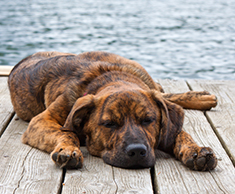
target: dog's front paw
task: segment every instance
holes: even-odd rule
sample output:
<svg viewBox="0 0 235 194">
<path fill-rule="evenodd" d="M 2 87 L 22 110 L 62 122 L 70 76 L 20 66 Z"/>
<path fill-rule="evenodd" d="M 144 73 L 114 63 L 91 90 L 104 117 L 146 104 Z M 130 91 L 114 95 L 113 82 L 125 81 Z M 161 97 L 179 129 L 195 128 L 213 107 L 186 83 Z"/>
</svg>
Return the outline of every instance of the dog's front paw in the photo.
<svg viewBox="0 0 235 194">
<path fill-rule="evenodd" d="M 64 168 L 73 169 L 81 168 L 83 163 L 83 157 L 82 153 L 78 147 L 70 146 L 57 146 L 51 154 L 51 157 L 54 162 L 61 168 L 66 167 Z"/>
<path fill-rule="evenodd" d="M 199 147 L 199 149 L 195 150 L 187 150 L 182 158 L 182 162 L 188 167 L 191 169 L 200 171 L 204 171 L 213 170 L 217 165 L 217 159 L 212 149 L 208 147 Z"/>
</svg>

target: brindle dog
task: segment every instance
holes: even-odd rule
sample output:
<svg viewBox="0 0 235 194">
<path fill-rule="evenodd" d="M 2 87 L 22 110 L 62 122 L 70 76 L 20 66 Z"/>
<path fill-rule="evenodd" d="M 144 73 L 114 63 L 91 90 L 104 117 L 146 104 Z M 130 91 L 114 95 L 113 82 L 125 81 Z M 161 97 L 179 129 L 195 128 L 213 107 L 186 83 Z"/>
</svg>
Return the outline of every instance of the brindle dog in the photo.
<svg viewBox="0 0 235 194">
<path fill-rule="evenodd" d="M 8 80 L 12 103 L 17 114 L 22 119 L 30 122 L 26 131 L 21 138 L 24 143 L 44 151 L 51 153 L 52 160 L 61 167 L 78 168 L 82 166 L 83 156 L 79 145 L 85 143 L 90 154 L 103 158 L 104 162 L 111 165 L 124 168 L 145 168 L 152 167 L 155 163 L 155 150 L 159 149 L 172 154 L 184 164 L 191 169 L 203 171 L 215 169 L 218 160 L 210 147 L 200 147 L 195 143 L 190 135 L 182 130 L 184 112 L 181 107 L 193 109 L 208 110 L 217 105 L 216 97 L 206 92 L 190 92 L 179 94 L 164 94 L 160 85 L 155 83 L 143 67 L 136 62 L 111 53 L 101 52 L 89 52 L 78 55 L 56 52 L 39 52 L 28 57 L 19 62 L 12 71 Z"/>
</svg>

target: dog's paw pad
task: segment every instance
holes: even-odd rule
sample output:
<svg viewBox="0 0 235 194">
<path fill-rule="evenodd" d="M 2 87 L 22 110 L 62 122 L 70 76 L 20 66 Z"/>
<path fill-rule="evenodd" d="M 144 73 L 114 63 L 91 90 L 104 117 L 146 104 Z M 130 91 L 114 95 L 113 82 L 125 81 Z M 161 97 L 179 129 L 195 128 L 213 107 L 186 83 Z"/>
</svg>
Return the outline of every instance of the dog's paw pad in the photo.
<svg viewBox="0 0 235 194">
<path fill-rule="evenodd" d="M 191 156 L 190 158 L 189 156 L 185 162 L 185 165 L 191 169 L 201 171 L 205 171 L 212 170 L 216 167 L 217 163 L 217 159 L 211 148 L 205 147 L 201 147 L 198 151 L 198 153 L 196 153 L 194 152 Z"/>
<path fill-rule="evenodd" d="M 67 147 L 56 149 L 51 153 L 51 157 L 54 162 L 61 168 L 66 167 L 64 168 L 74 169 L 81 168 L 82 166 L 83 160 L 83 156 L 80 150 L 76 147 L 69 146 Z"/>
</svg>

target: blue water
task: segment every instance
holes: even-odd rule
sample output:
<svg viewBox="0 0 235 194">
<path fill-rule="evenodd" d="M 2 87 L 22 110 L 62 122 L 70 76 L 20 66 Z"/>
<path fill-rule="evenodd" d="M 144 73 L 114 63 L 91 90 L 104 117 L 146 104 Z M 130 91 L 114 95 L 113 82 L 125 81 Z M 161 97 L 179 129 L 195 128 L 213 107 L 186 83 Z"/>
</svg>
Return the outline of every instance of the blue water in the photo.
<svg viewBox="0 0 235 194">
<path fill-rule="evenodd" d="M 154 78 L 161 78 L 184 79 L 188 78 L 213 79 L 235 79 L 235 0 L 166 0 L 162 1 L 152 0 L 120 0 L 116 1 L 106 0 L 72 0 L 68 1 L 64 0 L 0 0 L 0 65 L 14 65 L 23 58 L 35 52 L 57 50 L 55 51 L 78 53 L 95 50 L 101 50 L 115 53 L 134 60 L 143 65 Z"/>
</svg>

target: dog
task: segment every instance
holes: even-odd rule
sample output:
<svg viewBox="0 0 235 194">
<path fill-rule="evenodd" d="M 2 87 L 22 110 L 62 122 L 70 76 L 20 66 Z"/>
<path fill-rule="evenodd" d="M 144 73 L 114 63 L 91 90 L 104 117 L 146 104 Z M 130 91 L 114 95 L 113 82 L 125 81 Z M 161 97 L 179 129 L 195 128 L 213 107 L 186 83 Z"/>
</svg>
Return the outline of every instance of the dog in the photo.
<svg viewBox="0 0 235 194">
<path fill-rule="evenodd" d="M 81 168 L 83 163 L 83 156 L 79 146 L 85 145 L 91 155 L 101 157 L 106 164 L 122 168 L 148 168 L 154 166 L 156 161 L 155 152 L 158 149 L 173 155 L 186 166 L 193 170 L 206 171 L 214 169 L 217 164 L 217 159 L 212 149 L 208 147 L 201 147 L 197 145 L 189 134 L 182 130 L 184 115 L 183 108 L 189 109 L 208 110 L 217 105 L 217 98 L 205 91 L 201 92 L 192 91 L 178 94 L 171 94 L 165 93 L 160 85 L 154 81 L 143 67 L 135 61 L 110 53 L 98 51 L 96 52 L 87 52 L 77 55 L 69 53 L 53 52 L 38 52 L 22 60 L 14 67 L 9 76 L 8 81 L 12 104 L 17 115 L 22 119 L 29 122 L 28 128 L 22 136 L 22 142 L 31 146 L 50 153 L 52 159 L 60 168 Z"/>
</svg>

